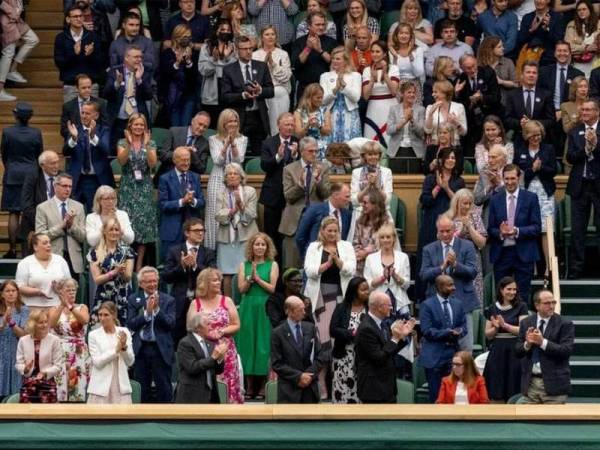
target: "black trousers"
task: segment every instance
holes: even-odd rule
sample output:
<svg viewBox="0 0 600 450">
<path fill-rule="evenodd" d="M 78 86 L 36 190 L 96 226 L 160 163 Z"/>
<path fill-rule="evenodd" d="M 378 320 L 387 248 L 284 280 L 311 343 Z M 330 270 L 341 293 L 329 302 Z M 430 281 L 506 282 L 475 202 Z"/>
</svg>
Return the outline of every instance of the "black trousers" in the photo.
<svg viewBox="0 0 600 450">
<path fill-rule="evenodd" d="M 450 374 L 452 366 L 451 360 L 446 362 L 442 363 L 442 365 L 432 368 L 425 368 L 425 373 L 428 384 L 429 394 L 429 399 L 430 403 L 434 403 L 437 399 L 441 385 L 441 382 L 444 377 Z"/>
<path fill-rule="evenodd" d="M 571 197 L 571 246 L 569 266 L 569 273 L 578 275 L 583 271 L 584 265 L 586 240 L 585 240 L 592 204 L 594 213 L 594 221 L 597 231 L 597 242 L 600 245 L 600 192 L 595 182 L 583 179 L 581 194 L 576 197 Z M 597 253 L 600 255 L 600 246 Z"/>
<path fill-rule="evenodd" d="M 283 237 L 278 231 L 282 216 L 283 208 L 274 208 L 270 206 L 264 205 L 263 224 L 263 230 L 267 235 L 271 237 L 274 243 L 276 248 L 279 261 L 282 253 L 282 247 Z"/>
<path fill-rule="evenodd" d="M 245 111 L 243 118 L 243 122 L 241 125 L 241 130 L 242 134 L 248 137 L 248 146 L 246 154 L 250 156 L 260 156 L 261 147 L 262 143 L 267 136 L 264 126 L 261 119 L 259 110 L 252 111 Z"/>
<path fill-rule="evenodd" d="M 171 380 L 172 366 L 164 361 L 157 344 L 154 342 L 143 342 L 139 352 L 135 355 L 134 374 L 134 378 L 141 384 L 141 397 L 142 403 L 147 403 L 151 402 L 151 386 L 153 380 L 156 387 L 157 397 L 155 402 L 162 403 L 172 403 L 172 389 Z"/>
</svg>

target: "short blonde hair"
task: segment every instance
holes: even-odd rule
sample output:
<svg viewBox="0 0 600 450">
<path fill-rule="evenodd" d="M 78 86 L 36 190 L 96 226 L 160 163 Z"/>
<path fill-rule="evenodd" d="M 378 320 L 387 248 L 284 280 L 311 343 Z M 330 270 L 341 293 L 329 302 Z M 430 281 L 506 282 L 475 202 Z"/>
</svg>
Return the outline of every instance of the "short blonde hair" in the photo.
<svg viewBox="0 0 600 450">
<path fill-rule="evenodd" d="M 383 152 L 382 151 L 381 145 L 377 142 L 372 140 L 369 140 L 361 147 L 360 151 L 361 157 L 368 153 L 377 153 L 381 156 Z"/>
<path fill-rule="evenodd" d="M 341 234 L 340 232 L 338 219 L 332 216 L 326 216 L 321 222 L 321 223 L 318 236 L 318 240 L 322 246 L 325 242 L 325 240 L 324 231 L 326 227 L 332 224 L 336 225 L 338 229 L 337 238 L 338 242 L 341 238 Z"/>
<path fill-rule="evenodd" d="M 198 274 L 196 281 L 196 286 L 195 295 L 200 298 L 206 297 L 208 290 L 208 286 L 210 279 L 215 274 L 221 282 L 223 279 L 223 275 L 221 271 L 215 268 L 207 267 Z"/>
<path fill-rule="evenodd" d="M 226 123 L 233 119 L 233 118 L 237 119 L 238 123 L 238 129 L 236 134 L 236 138 L 240 136 L 239 126 L 240 120 L 238 113 L 234 110 L 230 108 L 225 108 L 220 114 L 218 118 L 217 125 L 217 135 L 223 139 L 227 136 L 227 132 L 225 128 Z"/>
<path fill-rule="evenodd" d="M 347 73 L 355 71 L 354 65 L 349 53 L 344 46 L 338 46 L 331 51 L 330 54 L 331 60 L 337 54 L 342 54 L 345 64 L 345 72 Z M 359 0 L 351 0 L 354 1 L 361 1 Z"/>
<path fill-rule="evenodd" d="M 469 198 L 474 205 L 474 196 L 471 190 L 467 188 L 462 188 L 455 192 L 450 202 L 449 208 L 445 214 L 449 219 L 453 220 L 457 215 L 459 205 L 462 199 Z"/>
<path fill-rule="evenodd" d="M 380 227 L 378 231 L 377 232 L 377 242 L 379 242 L 379 239 L 384 235 L 388 234 L 393 236 L 394 246 L 398 240 L 397 236 L 396 231 L 393 224 L 391 222 L 387 222 L 380 226 Z"/>
<path fill-rule="evenodd" d="M 454 92 L 454 88 L 450 82 L 446 80 L 442 80 L 444 81 L 435 81 L 433 87 L 433 89 L 437 89 L 445 95 L 447 101 L 451 101 L 453 97 Z"/>
<path fill-rule="evenodd" d="M 30 312 L 26 324 L 26 332 L 32 337 L 35 331 L 35 325 L 45 318 L 47 321 L 49 318 L 48 312 L 44 309 L 35 310 Z"/>
<path fill-rule="evenodd" d="M 246 244 L 245 257 L 247 261 L 253 261 L 254 257 L 253 250 L 253 246 L 255 242 L 259 239 L 263 239 L 267 245 L 267 249 L 265 253 L 265 260 L 272 260 L 276 257 L 277 253 L 275 246 L 271 238 L 266 234 L 262 232 L 258 232 L 249 238 Z"/>
<path fill-rule="evenodd" d="M 545 136 L 545 130 L 543 126 L 539 121 L 535 120 L 529 120 L 523 125 L 522 130 L 522 134 L 525 141 L 529 140 L 533 135 L 540 133 L 542 140 Z"/>
</svg>

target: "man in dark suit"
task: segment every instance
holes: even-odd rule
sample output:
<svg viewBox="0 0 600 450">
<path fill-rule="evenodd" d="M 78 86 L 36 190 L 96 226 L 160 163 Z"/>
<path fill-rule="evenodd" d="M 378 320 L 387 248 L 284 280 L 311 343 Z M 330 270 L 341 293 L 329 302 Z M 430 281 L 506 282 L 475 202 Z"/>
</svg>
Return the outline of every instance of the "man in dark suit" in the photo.
<svg viewBox="0 0 600 450">
<path fill-rule="evenodd" d="M 177 360 L 179 372 L 179 379 L 176 391 L 175 403 L 199 403 L 204 404 L 213 403 L 219 403 L 218 385 L 216 376 L 224 371 L 224 358 L 228 348 L 227 343 L 223 341 L 215 345 L 207 339 L 209 331 L 210 319 L 206 314 L 200 314 L 192 317 L 188 326 L 188 333 L 179 343 L 177 350 Z"/>
<path fill-rule="evenodd" d="M 182 225 L 188 218 L 199 217 L 205 204 L 204 198 L 200 184 L 200 179 L 198 175 L 190 171 L 191 152 L 188 147 L 178 147 L 173 154 L 173 161 L 175 168 L 163 175 L 159 181 L 159 192 L 160 224 L 159 230 L 162 252 L 161 259 L 163 259 L 170 246 L 182 242 L 184 237 L 182 230 Z"/>
<path fill-rule="evenodd" d="M 134 377 L 142 385 L 141 397 L 143 403 L 157 402 L 162 403 L 170 403 L 172 399 L 172 393 L 171 376 L 174 357 L 174 347 L 171 333 L 175 325 L 175 301 L 170 295 L 158 291 L 159 277 L 158 271 L 152 267 L 143 267 L 138 273 L 140 292 L 130 295 L 128 299 L 128 316 L 127 325 L 132 333 L 133 349 L 135 354 Z M 151 389 L 153 381 L 156 388 L 156 399 L 151 399 Z"/>
<path fill-rule="evenodd" d="M 574 341 L 575 333 L 573 323 L 554 312 L 556 301 L 551 291 L 543 289 L 534 293 L 534 303 L 537 313 L 529 316 L 521 321 L 519 327 L 519 335 L 515 350 L 517 357 L 522 358 L 521 365 L 521 392 L 523 396 L 518 403 L 537 404 L 560 404 L 565 403 L 571 386 L 569 359 L 574 349 Z"/>
<path fill-rule="evenodd" d="M 84 102 L 96 102 L 100 109 L 98 122 L 103 125 L 109 126 L 106 108 L 106 100 L 93 96 L 92 95 L 93 84 L 92 80 L 88 75 L 80 74 L 75 78 L 75 86 L 77 90 L 77 97 L 63 103 L 61 116 L 61 127 L 60 132 L 65 141 L 69 138 L 68 121 L 79 127 L 81 124 L 81 108 Z"/>
<path fill-rule="evenodd" d="M 264 210 L 263 219 L 263 231 L 272 238 L 279 254 L 281 255 L 283 237 L 278 230 L 283 210 L 285 206 L 285 199 L 283 191 L 283 170 L 285 166 L 297 160 L 299 156 L 297 138 L 291 134 L 294 132 L 294 116 L 287 111 L 278 118 L 278 125 L 279 133 L 263 141 L 261 149 L 261 168 L 265 173 L 264 180 L 261 187 L 259 201 L 263 206 Z"/>
<path fill-rule="evenodd" d="M 522 68 L 521 83 L 521 88 L 512 90 L 507 94 L 505 108 L 505 123 L 507 130 L 514 130 L 515 133 L 513 141 L 522 140 L 521 128 L 523 124 L 529 120 L 539 120 L 547 130 L 555 123 L 555 116 L 551 93 L 543 89 L 536 87 L 538 76 L 538 63 L 531 61 L 526 61 Z"/>
<path fill-rule="evenodd" d="M 454 297 L 455 285 L 452 277 L 445 275 L 440 275 L 435 279 L 436 293 L 420 304 L 419 317 L 422 334 L 421 351 L 419 358 L 419 364 L 424 367 L 429 389 L 429 401 L 434 404 L 438 396 L 442 378 L 450 374 L 452 358 L 459 348 L 459 339 L 467 334 L 467 319 L 461 301 Z"/>
<path fill-rule="evenodd" d="M 390 331 L 382 322 L 389 317 L 392 309 L 392 303 L 390 298 L 387 294 L 380 292 L 372 292 L 369 297 L 369 310 L 367 315 L 358 327 L 355 338 L 355 344 L 357 375 L 357 391 L 358 397 L 362 403 L 396 403 L 397 386 L 396 381 L 396 371 L 393 360 L 395 355 L 405 346 L 409 344 L 408 336 L 412 333 L 415 323 L 414 319 L 407 321 L 397 321 L 392 324 L 390 337 Z"/>
<path fill-rule="evenodd" d="M 350 229 L 352 212 L 348 209 L 351 199 L 351 194 L 350 187 L 344 183 L 332 183 L 330 187 L 330 195 L 328 201 L 319 203 L 312 204 L 303 212 L 297 229 L 295 238 L 301 258 L 304 258 L 306 250 L 311 242 L 317 239 L 321 223 L 324 218 L 328 216 L 333 216 L 337 218 L 341 232 L 341 239 L 346 240 Z"/>
<path fill-rule="evenodd" d="M 426 298 L 434 296 L 436 292 L 435 282 L 438 276 L 444 274 L 449 275 L 454 281 L 455 290 L 454 297 L 462 303 L 463 310 L 468 314 L 475 310 L 480 308 L 480 300 L 477 296 L 473 283 L 478 272 L 476 251 L 473 242 L 456 237 L 454 222 L 446 216 L 440 216 L 436 223 L 438 240 L 425 246 L 422 252 L 422 264 L 420 274 L 421 280 L 427 284 Z M 467 335 L 458 343 L 462 350 L 472 351 L 474 338 L 472 320 L 467 320 Z"/>
<path fill-rule="evenodd" d="M 509 164 L 503 170 L 504 190 L 492 195 L 489 205 L 488 233 L 490 241 L 490 261 L 494 266 L 494 276 L 497 284 L 504 276 L 511 276 L 515 278 L 520 296 L 524 301 L 529 302 L 531 281 L 535 262 L 539 259 L 538 242 L 541 232 L 541 219 L 539 203 L 537 195 L 519 187 L 519 182 L 521 171 L 517 165 Z"/>
<path fill-rule="evenodd" d="M 176 148 L 181 147 L 189 147 L 191 154 L 190 170 L 198 175 L 202 175 L 206 169 L 208 158 L 210 154 L 208 140 L 202 135 L 209 127 L 211 118 L 207 112 L 201 111 L 196 114 L 188 127 L 171 127 L 163 148 L 159 150 L 160 167 L 153 179 L 157 187 L 161 176 L 173 168 L 173 153 Z"/>
<path fill-rule="evenodd" d="M 488 66 L 479 66 L 476 57 L 472 55 L 466 54 L 459 59 L 462 72 L 455 87 L 456 101 L 462 103 L 466 112 L 468 127 L 468 133 L 463 139 L 464 156 L 473 157 L 475 144 L 480 140 L 484 118 L 490 114 L 502 117 L 502 109 L 500 91 L 495 70 Z"/>
<path fill-rule="evenodd" d="M 131 44 L 126 50 L 123 64 L 109 69 L 104 90 L 104 97 L 108 102 L 108 119 L 112 130 L 111 139 L 111 151 L 116 151 L 116 144 L 124 135 L 124 131 L 131 115 L 135 113 L 143 114 L 149 125 L 150 119 L 145 101 L 153 99 L 152 80 L 152 75 L 150 71 L 144 69 L 142 49 Z"/>
<path fill-rule="evenodd" d="M 30 174 L 25 179 L 21 193 L 21 201 L 22 211 L 20 229 L 20 234 L 22 239 L 27 242 L 30 234 L 34 232 L 35 228 L 35 220 L 36 206 L 54 197 L 54 178 L 58 175 L 60 167 L 60 157 L 53 151 L 48 150 L 41 153 L 38 159 L 39 169 L 36 174 Z M 30 253 L 29 246 L 24 246 L 24 257 Z"/>
<path fill-rule="evenodd" d="M 168 251 L 162 276 L 165 283 L 172 284 L 171 294 L 174 296 L 176 305 L 176 324 L 172 334 L 176 344 L 186 333 L 186 314 L 191 300 L 195 297 L 196 281 L 197 275 L 207 267 L 216 267 L 216 256 L 213 250 L 205 248 L 202 244 L 205 230 L 203 221 L 199 218 L 192 218 L 183 223 L 183 231 L 185 238 L 185 243 L 173 245 Z"/>
<path fill-rule="evenodd" d="M 318 374 L 325 362 L 322 358 L 321 345 L 315 325 L 309 322 L 303 321 L 305 314 L 305 304 L 299 297 L 291 296 L 286 299 L 284 305 L 287 316 L 287 320 L 272 331 L 271 340 L 271 366 L 278 376 L 278 403 L 318 403 L 320 399 L 318 378 Z"/>
<path fill-rule="evenodd" d="M 236 41 L 239 60 L 224 67 L 221 79 L 221 97 L 223 105 L 234 108 L 238 112 L 240 119 L 240 132 L 249 138 L 247 154 L 258 156 L 262 142 L 270 133 L 268 110 L 265 100 L 274 96 L 274 88 L 268 66 L 263 62 L 252 60 L 252 52 L 254 47 L 251 39 L 245 36 L 240 36 Z"/>
<path fill-rule="evenodd" d="M 99 105 L 94 102 L 85 102 L 81 108 L 81 126 L 68 122 L 70 136 L 63 150 L 63 154 L 70 157 L 69 172 L 73 178 L 74 198 L 85 206 L 87 214 L 91 212 L 96 191 L 102 184 L 114 187 L 114 177 L 109 160 L 110 150 L 110 130 L 97 122 L 99 115 Z"/>
<path fill-rule="evenodd" d="M 600 234 L 600 138 L 598 124 L 600 113 L 600 107 L 597 100 L 589 100 L 580 107 L 582 123 L 574 128 L 569 135 L 569 143 L 566 158 L 572 166 L 567 185 L 566 192 L 571 197 L 571 253 L 569 257 L 569 266 L 568 279 L 578 279 L 584 267 L 585 255 L 585 239 L 592 204 L 594 213 L 594 222 Z M 597 254 L 600 255 L 600 247 Z"/>
</svg>

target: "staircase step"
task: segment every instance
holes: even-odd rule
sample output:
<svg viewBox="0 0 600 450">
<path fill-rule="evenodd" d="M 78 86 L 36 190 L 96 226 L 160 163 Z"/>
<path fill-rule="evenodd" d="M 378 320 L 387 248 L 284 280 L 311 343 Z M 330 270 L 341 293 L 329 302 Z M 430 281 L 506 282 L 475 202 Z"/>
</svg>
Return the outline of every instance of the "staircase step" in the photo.
<svg viewBox="0 0 600 450">
<path fill-rule="evenodd" d="M 29 20 L 29 14 L 36 12 L 50 12 L 63 11 L 63 0 L 30 0 L 27 5 L 26 9 Z"/>
<path fill-rule="evenodd" d="M 23 64 L 19 66 L 19 71 L 24 74 L 26 72 L 30 73 L 34 71 L 55 72 L 58 74 L 58 68 L 56 67 L 52 58 L 42 57 L 33 57 L 27 59 Z"/>
<path fill-rule="evenodd" d="M 575 315 L 579 316 L 588 315 L 600 316 L 600 298 L 563 298 L 561 301 L 561 314 L 566 315 Z M 562 287 L 561 289 L 561 296 L 562 294 Z"/>
<path fill-rule="evenodd" d="M 8 89 L 9 91 L 14 92 L 18 96 L 20 100 L 29 102 L 42 99 L 46 101 L 54 101 L 59 102 L 62 106 L 62 101 L 63 97 L 61 89 L 52 89 L 33 87 L 29 87 L 16 89 Z M 15 102 L 2 102 L 3 104 L 10 105 L 14 106 Z"/>
<path fill-rule="evenodd" d="M 40 40 L 40 45 L 43 44 L 54 44 L 55 36 L 63 30 L 55 30 L 57 29 L 49 30 L 44 30 L 38 29 L 40 30 L 35 30 L 35 31 L 38 36 Z"/>
<path fill-rule="evenodd" d="M 57 125 L 61 124 L 60 123 L 60 112 L 54 116 L 48 115 L 40 115 L 34 114 L 29 122 L 33 126 L 48 124 L 54 124 L 54 129 L 58 131 Z M 0 124 L 9 124 L 14 123 L 14 117 L 10 116 L 0 113 Z"/>
<path fill-rule="evenodd" d="M 62 12 L 62 7 L 57 12 L 56 10 L 50 11 L 38 11 L 32 12 L 27 14 L 27 22 L 31 28 L 36 29 L 57 29 L 59 30 L 63 28 L 64 20 L 64 15 Z"/>
<path fill-rule="evenodd" d="M 592 356 L 575 356 L 570 359 L 571 375 L 572 378 L 592 378 L 600 374 L 600 357 Z"/>
<path fill-rule="evenodd" d="M 600 396 L 600 379 L 596 378 L 576 378 L 571 380 L 572 392 L 572 397 L 596 397 Z"/>
<path fill-rule="evenodd" d="M 574 322 L 575 327 L 575 331 L 576 337 L 581 337 L 600 338 L 600 316 L 583 316 L 580 315 L 576 316 L 562 316 Z"/>
<path fill-rule="evenodd" d="M 32 50 L 31 57 L 40 58 L 53 58 L 54 46 L 53 42 L 45 42 L 38 45 Z"/>
<path fill-rule="evenodd" d="M 600 355 L 600 338 L 575 338 L 574 356 L 596 356 Z"/>
<path fill-rule="evenodd" d="M 561 298 L 569 298 L 573 297 L 578 298 L 600 298 L 600 279 L 582 279 L 578 280 L 560 280 Z"/>
<path fill-rule="evenodd" d="M 62 84 L 59 79 L 59 75 L 58 71 L 53 68 L 51 68 L 55 70 L 37 71 L 39 70 L 26 70 L 20 71 L 23 75 L 28 81 L 27 86 L 37 87 L 52 88 L 62 88 Z"/>
<path fill-rule="evenodd" d="M 34 115 L 32 119 L 38 116 L 54 116 L 62 114 L 62 106 L 61 102 L 57 101 L 42 101 L 29 101 L 34 111 Z M 15 106 L 14 102 L 0 102 L 0 116 L 12 116 L 12 112 Z"/>
</svg>

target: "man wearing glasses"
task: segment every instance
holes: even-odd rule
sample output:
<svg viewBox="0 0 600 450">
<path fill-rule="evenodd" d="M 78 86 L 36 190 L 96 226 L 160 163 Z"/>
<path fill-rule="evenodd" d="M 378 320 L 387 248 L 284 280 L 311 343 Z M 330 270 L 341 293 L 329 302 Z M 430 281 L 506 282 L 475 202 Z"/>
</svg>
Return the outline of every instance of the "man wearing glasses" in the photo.
<svg viewBox="0 0 600 450">
<path fill-rule="evenodd" d="M 192 218 L 183 223 L 185 242 L 171 246 L 168 251 L 165 263 L 165 268 L 162 273 L 163 281 L 172 285 L 171 295 L 175 298 L 176 320 L 173 336 L 176 348 L 178 341 L 186 335 L 186 315 L 190 302 L 195 296 L 197 274 L 207 267 L 216 267 L 216 255 L 214 251 L 204 247 L 203 243 L 205 227 L 203 221 L 198 218 Z"/>
<path fill-rule="evenodd" d="M 534 303 L 537 313 L 529 316 L 520 322 L 518 341 L 515 348 L 517 356 L 522 359 L 521 364 L 521 392 L 523 396 L 518 403 L 533 404 L 565 404 L 571 386 L 569 364 L 569 359 L 574 349 L 574 326 L 572 322 L 555 313 L 556 302 L 552 292 L 546 289 L 542 289 L 534 294 Z"/>
</svg>

